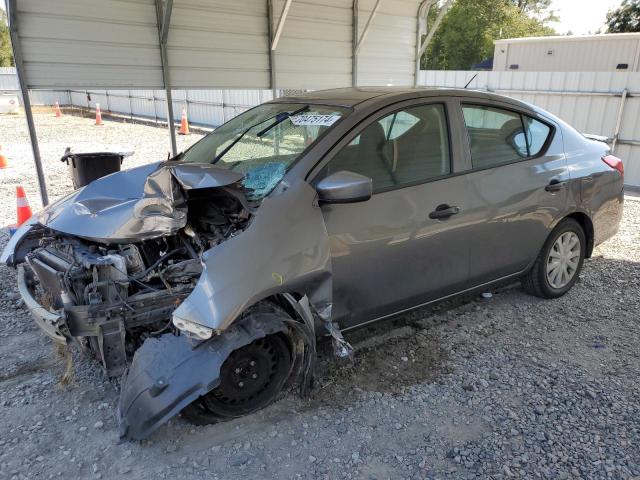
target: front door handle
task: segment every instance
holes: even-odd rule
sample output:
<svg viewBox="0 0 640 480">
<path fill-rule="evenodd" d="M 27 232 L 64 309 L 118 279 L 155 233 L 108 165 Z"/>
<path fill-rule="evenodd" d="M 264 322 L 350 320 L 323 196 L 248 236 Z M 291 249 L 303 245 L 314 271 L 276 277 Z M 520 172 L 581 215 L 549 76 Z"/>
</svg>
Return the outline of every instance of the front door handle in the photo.
<svg viewBox="0 0 640 480">
<path fill-rule="evenodd" d="M 460 208 L 457 206 L 450 206 L 446 204 L 438 205 L 434 211 L 430 212 L 429 217 L 431 219 L 438 219 L 440 220 L 448 218 L 460 212 Z"/>
<path fill-rule="evenodd" d="M 549 184 L 545 187 L 545 190 L 549 192 L 556 192 L 566 187 L 567 186 L 567 182 L 565 181 L 561 181 L 557 179 L 552 179 Z"/>
</svg>

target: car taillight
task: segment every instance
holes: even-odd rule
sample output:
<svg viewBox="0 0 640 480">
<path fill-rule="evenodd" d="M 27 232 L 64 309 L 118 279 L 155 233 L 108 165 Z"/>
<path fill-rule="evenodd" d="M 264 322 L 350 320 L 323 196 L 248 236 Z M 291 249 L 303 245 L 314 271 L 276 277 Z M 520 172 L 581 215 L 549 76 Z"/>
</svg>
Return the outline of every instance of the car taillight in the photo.
<svg viewBox="0 0 640 480">
<path fill-rule="evenodd" d="M 612 168 L 616 170 L 623 176 L 624 176 L 624 168 L 622 160 L 617 157 L 613 155 L 608 155 L 601 158 L 608 165 Z"/>
</svg>

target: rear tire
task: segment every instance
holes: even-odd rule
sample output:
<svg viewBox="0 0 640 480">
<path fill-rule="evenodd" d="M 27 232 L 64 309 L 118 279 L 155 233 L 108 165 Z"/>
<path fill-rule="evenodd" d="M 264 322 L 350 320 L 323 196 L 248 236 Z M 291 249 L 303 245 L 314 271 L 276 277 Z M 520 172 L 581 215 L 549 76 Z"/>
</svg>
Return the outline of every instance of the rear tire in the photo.
<svg viewBox="0 0 640 480">
<path fill-rule="evenodd" d="M 536 296 L 549 299 L 560 297 L 570 290 L 577 280 L 583 265 L 586 249 L 586 236 L 580 224 L 572 218 L 564 218 L 553 230 L 547 239 L 533 266 L 522 279 L 523 288 L 529 293 Z"/>
</svg>

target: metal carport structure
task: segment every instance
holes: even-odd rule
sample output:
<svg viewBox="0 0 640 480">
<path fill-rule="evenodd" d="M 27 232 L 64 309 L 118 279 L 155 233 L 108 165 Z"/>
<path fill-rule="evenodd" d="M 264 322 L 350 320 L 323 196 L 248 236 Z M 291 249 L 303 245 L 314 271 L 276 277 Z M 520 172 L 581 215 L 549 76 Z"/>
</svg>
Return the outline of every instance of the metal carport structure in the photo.
<svg viewBox="0 0 640 480">
<path fill-rule="evenodd" d="M 443 15 L 438 17 L 428 33 L 425 17 L 438 0 L 237 0 L 97 0 L 7 0 L 10 32 L 43 205 L 48 205 L 46 185 L 28 93 L 29 89 L 81 88 L 153 88 L 166 90 L 169 129 L 173 154 L 177 154 L 171 90 L 189 88 L 245 88 L 274 89 L 315 89 L 363 85 L 416 84 L 421 54 Z"/>
</svg>

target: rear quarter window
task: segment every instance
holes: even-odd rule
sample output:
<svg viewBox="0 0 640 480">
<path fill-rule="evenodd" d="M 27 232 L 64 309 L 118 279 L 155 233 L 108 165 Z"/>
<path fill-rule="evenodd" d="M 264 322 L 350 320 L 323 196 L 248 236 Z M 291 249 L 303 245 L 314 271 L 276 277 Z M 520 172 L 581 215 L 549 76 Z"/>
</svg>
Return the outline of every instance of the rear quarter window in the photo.
<svg viewBox="0 0 640 480">
<path fill-rule="evenodd" d="M 535 156 L 540 153 L 546 143 L 552 129 L 547 125 L 539 121 L 527 116 L 523 116 L 524 119 L 525 131 L 530 156 Z"/>
</svg>

